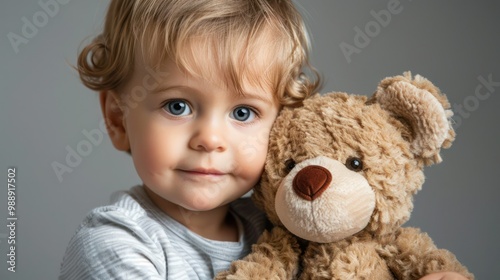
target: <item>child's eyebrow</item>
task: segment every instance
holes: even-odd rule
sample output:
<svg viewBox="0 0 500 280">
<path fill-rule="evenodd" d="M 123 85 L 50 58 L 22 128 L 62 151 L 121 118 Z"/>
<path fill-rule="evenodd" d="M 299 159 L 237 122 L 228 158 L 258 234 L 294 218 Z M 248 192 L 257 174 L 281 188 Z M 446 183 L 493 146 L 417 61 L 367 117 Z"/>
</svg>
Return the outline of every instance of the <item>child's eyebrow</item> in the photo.
<svg viewBox="0 0 500 280">
<path fill-rule="evenodd" d="M 252 99 L 256 99 L 268 104 L 273 104 L 273 101 L 269 98 L 267 97 L 268 94 L 259 94 L 251 92 L 243 92 L 240 96 L 241 96 L 245 98 Z M 267 95 L 265 96 L 262 95 Z"/>
<path fill-rule="evenodd" d="M 182 85 L 172 85 L 174 86 L 170 86 L 160 87 L 162 86 L 156 87 L 152 90 L 151 89 L 151 93 L 156 94 L 160 93 L 174 89 L 180 89 L 184 88 L 186 89 L 190 89 L 190 87 Z"/>
<path fill-rule="evenodd" d="M 236 96 L 246 99 L 255 99 L 271 105 L 274 103 L 272 99 L 267 96 L 269 94 L 263 93 L 260 94 L 252 92 L 246 92 L 246 91 Z M 171 85 L 173 86 L 158 87 L 152 90 L 151 93 L 153 94 L 157 94 L 171 90 L 180 89 L 189 89 L 187 90 L 197 91 L 197 89 L 184 85 Z"/>
</svg>

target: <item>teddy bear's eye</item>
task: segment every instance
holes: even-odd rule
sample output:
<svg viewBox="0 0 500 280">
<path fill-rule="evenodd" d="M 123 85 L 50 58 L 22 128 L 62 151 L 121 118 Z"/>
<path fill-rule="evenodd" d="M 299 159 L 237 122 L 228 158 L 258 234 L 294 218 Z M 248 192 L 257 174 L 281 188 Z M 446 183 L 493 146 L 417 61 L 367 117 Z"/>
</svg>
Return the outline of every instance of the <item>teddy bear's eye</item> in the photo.
<svg viewBox="0 0 500 280">
<path fill-rule="evenodd" d="M 349 157 L 346 161 L 346 163 L 345 164 L 348 169 L 358 172 L 362 170 L 363 168 L 363 164 L 360 158 L 354 157 Z"/>
<path fill-rule="evenodd" d="M 289 159 L 285 161 L 285 170 L 287 173 L 291 171 L 295 166 L 296 164 L 294 160 L 293 159 Z"/>
</svg>

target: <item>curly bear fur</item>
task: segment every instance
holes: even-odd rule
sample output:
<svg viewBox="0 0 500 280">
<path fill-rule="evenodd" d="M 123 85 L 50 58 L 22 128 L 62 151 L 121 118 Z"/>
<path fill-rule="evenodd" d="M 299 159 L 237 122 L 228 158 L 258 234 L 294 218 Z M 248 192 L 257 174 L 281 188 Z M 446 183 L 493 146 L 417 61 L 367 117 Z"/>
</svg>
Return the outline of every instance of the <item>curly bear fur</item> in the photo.
<svg viewBox="0 0 500 280">
<path fill-rule="evenodd" d="M 437 248 L 429 236 L 418 229 L 401 227 L 409 219 L 413 206 L 412 198 L 424 182 L 423 167 L 441 161 L 440 149 L 450 147 L 455 135 L 449 120 L 452 114 L 447 98 L 428 80 L 420 76 L 413 77 L 407 71 L 404 75 L 383 79 L 372 97 L 335 92 L 311 97 L 300 107 L 283 109 L 277 119 L 270 135 L 268 156 L 263 176 L 253 195 L 256 204 L 264 210 L 274 227 L 262 235 L 258 243 L 253 246 L 252 253 L 242 260 L 233 262 L 230 270 L 220 273 L 216 279 L 418 279 L 427 274 L 440 271 L 455 271 L 473 280 L 473 276 L 449 251 Z"/>
</svg>

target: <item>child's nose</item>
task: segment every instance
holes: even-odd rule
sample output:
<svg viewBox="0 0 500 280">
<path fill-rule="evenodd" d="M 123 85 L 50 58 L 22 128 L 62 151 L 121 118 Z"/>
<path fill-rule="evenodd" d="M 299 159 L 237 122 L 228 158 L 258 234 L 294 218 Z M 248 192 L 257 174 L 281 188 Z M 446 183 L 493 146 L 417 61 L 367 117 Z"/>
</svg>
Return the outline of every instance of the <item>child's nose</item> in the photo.
<svg viewBox="0 0 500 280">
<path fill-rule="evenodd" d="M 227 146 L 224 135 L 225 131 L 223 126 L 220 122 L 213 120 L 201 123 L 200 123 L 194 132 L 190 140 L 189 145 L 192 149 L 201 151 L 210 152 L 214 151 L 221 152 L 226 150 Z"/>
</svg>

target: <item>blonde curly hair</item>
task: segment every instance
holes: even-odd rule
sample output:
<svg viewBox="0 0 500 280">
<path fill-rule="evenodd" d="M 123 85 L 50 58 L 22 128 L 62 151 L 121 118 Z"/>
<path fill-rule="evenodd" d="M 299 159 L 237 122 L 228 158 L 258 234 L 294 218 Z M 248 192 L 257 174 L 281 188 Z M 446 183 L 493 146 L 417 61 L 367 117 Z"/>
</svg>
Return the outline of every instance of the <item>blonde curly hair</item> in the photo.
<svg viewBox="0 0 500 280">
<path fill-rule="evenodd" d="M 78 58 L 77 69 L 83 83 L 89 88 L 96 91 L 115 90 L 124 85 L 133 72 L 134 59 L 138 53 L 154 68 L 158 69 L 167 58 L 174 61 L 179 68 L 192 75 L 211 78 L 215 73 L 228 86 L 243 94 L 241 82 L 246 81 L 263 86 L 263 83 L 272 89 L 274 98 L 282 105 L 296 105 L 316 91 L 320 83 L 320 78 L 316 70 L 309 64 L 308 55 L 310 47 L 308 36 L 301 16 L 290 0 L 112 0 L 108 9 L 103 32 L 81 50 Z M 198 55 L 203 55 L 210 62 L 203 65 L 197 62 Z"/>
</svg>

